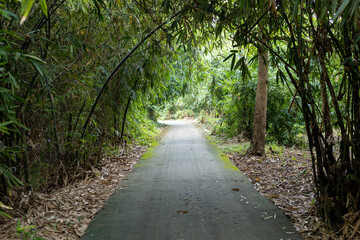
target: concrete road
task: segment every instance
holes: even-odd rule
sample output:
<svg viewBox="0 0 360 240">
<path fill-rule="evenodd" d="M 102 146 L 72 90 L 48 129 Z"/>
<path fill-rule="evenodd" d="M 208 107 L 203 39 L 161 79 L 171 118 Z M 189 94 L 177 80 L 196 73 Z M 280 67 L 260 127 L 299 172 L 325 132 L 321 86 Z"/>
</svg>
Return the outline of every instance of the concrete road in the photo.
<svg viewBox="0 0 360 240">
<path fill-rule="evenodd" d="M 122 187 L 127 186 L 127 188 L 118 191 L 109 199 L 108 204 L 98 213 L 82 239 L 113 240 L 221 240 L 243 239 L 249 240 L 262 239 L 302 239 L 283 212 L 257 192 L 249 181 L 227 158 L 223 157 L 217 148 L 209 142 L 203 131 L 190 121 L 169 121 L 170 126 L 166 133 L 157 146 L 145 154 L 144 158 L 138 162 L 128 180 L 120 182 Z"/>
</svg>

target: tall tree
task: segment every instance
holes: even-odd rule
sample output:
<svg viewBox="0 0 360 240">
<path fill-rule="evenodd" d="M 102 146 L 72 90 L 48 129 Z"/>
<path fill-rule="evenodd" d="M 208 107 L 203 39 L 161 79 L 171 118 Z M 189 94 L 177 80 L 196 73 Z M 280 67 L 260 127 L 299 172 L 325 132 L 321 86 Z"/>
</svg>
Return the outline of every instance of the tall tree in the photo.
<svg viewBox="0 0 360 240">
<path fill-rule="evenodd" d="M 265 147 L 266 125 L 267 102 L 268 88 L 268 51 L 262 43 L 259 43 L 257 47 L 258 51 L 258 80 L 257 85 L 255 107 L 253 121 L 253 132 L 251 141 L 249 149 L 247 151 L 248 154 L 253 155 L 265 155 Z M 262 40 L 265 41 L 265 39 Z"/>
</svg>

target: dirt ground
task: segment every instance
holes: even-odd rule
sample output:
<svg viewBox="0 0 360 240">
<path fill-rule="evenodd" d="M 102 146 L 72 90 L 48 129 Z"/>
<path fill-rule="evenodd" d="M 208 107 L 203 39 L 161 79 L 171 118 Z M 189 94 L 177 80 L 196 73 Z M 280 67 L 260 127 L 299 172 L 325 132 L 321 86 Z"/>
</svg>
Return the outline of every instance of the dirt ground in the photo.
<svg viewBox="0 0 360 240">
<path fill-rule="evenodd" d="M 0 233 L 1 239 L 36 239 L 59 240 L 64 239 L 68 240 L 79 239 L 84 233 L 96 212 L 102 208 L 107 200 L 117 188 L 120 181 L 127 178 L 129 173 L 134 165 L 145 151 L 147 148 L 140 146 L 134 146 L 122 151 L 117 155 L 103 159 L 102 166 L 89 172 L 89 177 L 65 188 L 60 189 L 49 194 L 34 192 L 22 196 L 23 206 L 28 204 L 26 212 L 21 209 L 9 212 L 9 215 L 20 216 L 9 219 L 0 215 Z"/>
<path fill-rule="evenodd" d="M 41 236 L 47 239 L 80 239 L 96 212 L 102 208 L 107 200 L 118 187 L 121 180 L 128 178 L 128 174 L 146 149 L 140 146 L 134 146 L 126 151 L 121 151 L 118 155 L 104 159 L 102 166 L 89 172 L 89 177 L 72 185 L 48 194 L 34 192 L 27 195 L 22 195 L 22 204 L 27 210 L 16 210 L 8 211 L 10 215 L 19 217 L 7 218 L 0 215 L 0 235 L 2 239 L 42 239 L 34 236 Z M 250 157 L 240 154 L 225 153 L 228 158 L 251 180 L 255 188 L 264 196 L 279 206 L 292 221 L 297 229 L 305 239 L 346 239 L 340 231 L 336 233 L 329 231 L 321 220 L 316 218 L 311 163 L 309 153 L 291 149 L 287 149 L 281 152 L 267 152 L 267 157 Z M 359 226 L 343 226 L 342 230 L 356 233 L 353 239 L 359 239 Z"/>
<path fill-rule="evenodd" d="M 235 154 L 227 153 L 227 155 L 234 163 L 252 182 L 255 188 L 264 196 L 270 200 L 276 205 L 281 208 L 292 221 L 297 229 L 305 239 L 350 239 L 349 236 L 353 239 L 360 239 L 360 233 L 359 229 L 360 223 L 352 225 L 352 223 L 346 224 L 339 230 L 335 232 L 328 227 L 323 221 L 316 216 L 316 205 L 314 191 L 312 165 L 309 151 L 303 151 L 292 149 L 285 149 L 284 151 L 278 152 L 273 152 L 268 151 L 266 157 L 261 157 L 247 156 L 243 154 Z"/>
</svg>

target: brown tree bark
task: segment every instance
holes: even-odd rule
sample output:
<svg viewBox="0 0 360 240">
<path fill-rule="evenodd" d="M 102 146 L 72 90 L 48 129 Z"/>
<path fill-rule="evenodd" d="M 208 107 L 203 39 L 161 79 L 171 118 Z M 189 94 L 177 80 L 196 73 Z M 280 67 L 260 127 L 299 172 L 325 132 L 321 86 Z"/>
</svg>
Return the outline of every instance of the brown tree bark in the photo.
<svg viewBox="0 0 360 240">
<path fill-rule="evenodd" d="M 260 43 L 258 47 L 258 60 L 259 64 L 258 69 L 258 79 L 256 95 L 254 115 L 253 122 L 253 132 L 251 141 L 249 149 L 247 150 L 247 154 L 254 155 L 265 155 L 265 145 L 266 123 L 267 102 L 268 86 L 268 52 L 266 48 Z"/>
</svg>

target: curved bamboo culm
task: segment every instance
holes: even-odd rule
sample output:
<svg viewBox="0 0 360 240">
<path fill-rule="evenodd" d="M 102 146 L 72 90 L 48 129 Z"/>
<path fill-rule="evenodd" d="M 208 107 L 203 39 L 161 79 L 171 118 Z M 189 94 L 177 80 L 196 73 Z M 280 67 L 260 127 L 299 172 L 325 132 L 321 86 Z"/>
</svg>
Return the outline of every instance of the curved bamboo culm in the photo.
<svg viewBox="0 0 360 240">
<path fill-rule="evenodd" d="M 92 107 L 84 125 L 82 131 L 81 138 L 83 138 L 85 134 L 86 129 L 93 113 L 102 94 L 105 88 L 111 79 L 116 73 L 119 69 L 126 61 L 137 49 L 137 48 L 159 29 L 181 13 L 181 10 L 180 10 L 167 20 L 166 20 L 161 23 L 151 31 L 142 39 L 139 42 L 120 62 L 115 68 L 109 76 L 108 76 L 99 92 L 97 97 Z"/>
</svg>

